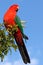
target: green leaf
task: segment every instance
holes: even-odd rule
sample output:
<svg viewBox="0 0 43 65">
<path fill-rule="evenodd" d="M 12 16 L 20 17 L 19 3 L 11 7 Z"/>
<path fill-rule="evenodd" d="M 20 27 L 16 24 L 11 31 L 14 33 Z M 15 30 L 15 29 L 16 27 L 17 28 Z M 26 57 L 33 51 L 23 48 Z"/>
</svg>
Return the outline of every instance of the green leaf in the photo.
<svg viewBox="0 0 43 65">
<path fill-rule="evenodd" d="M 0 22 L 0 57 L 2 62 L 4 58 L 9 52 L 9 50 L 11 54 L 12 53 L 12 49 L 13 47 L 15 51 L 17 48 L 18 48 L 16 44 L 15 45 L 14 36 L 11 34 L 14 34 L 15 31 L 17 31 L 17 25 L 12 29 L 11 29 L 7 31 L 6 28 L 5 28 L 3 23 L 1 24 Z M 12 31 L 11 32 L 11 30 L 12 30 Z"/>
</svg>

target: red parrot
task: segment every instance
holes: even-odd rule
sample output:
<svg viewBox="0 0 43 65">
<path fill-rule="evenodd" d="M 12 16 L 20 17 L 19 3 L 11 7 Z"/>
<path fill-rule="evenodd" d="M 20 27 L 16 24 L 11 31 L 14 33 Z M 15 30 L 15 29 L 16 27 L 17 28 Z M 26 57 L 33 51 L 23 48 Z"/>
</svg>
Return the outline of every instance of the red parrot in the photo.
<svg viewBox="0 0 43 65">
<path fill-rule="evenodd" d="M 26 39 L 28 39 L 28 37 L 24 34 L 22 24 L 21 26 L 21 21 L 19 17 L 17 16 L 17 12 L 19 8 L 19 6 L 17 4 L 13 4 L 13 5 L 9 7 L 7 11 L 6 11 L 4 15 L 3 20 L 5 24 L 4 24 L 7 30 L 9 27 L 9 25 L 11 25 L 13 29 L 13 26 L 19 25 L 17 27 L 18 30 L 14 32 L 15 33 L 11 35 L 13 35 L 16 42 L 18 46 L 19 51 L 23 60 L 25 64 L 30 63 L 30 58 L 27 51 L 26 46 L 25 46 L 23 38 Z M 12 30 L 11 29 L 11 31 L 12 31 Z"/>
</svg>

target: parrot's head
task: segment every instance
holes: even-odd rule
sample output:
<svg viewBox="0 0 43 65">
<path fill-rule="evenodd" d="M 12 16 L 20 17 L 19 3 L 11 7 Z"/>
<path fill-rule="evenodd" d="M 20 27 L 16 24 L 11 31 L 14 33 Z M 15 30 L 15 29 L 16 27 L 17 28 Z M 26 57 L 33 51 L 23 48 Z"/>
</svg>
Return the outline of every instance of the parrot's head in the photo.
<svg viewBox="0 0 43 65">
<path fill-rule="evenodd" d="M 13 4 L 12 7 L 11 5 L 9 9 L 15 11 L 16 13 L 19 9 L 19 6 L 17 4 Z"/>
<path fill-rule="evenodd" d="M 8 21 L 10 19 L 14 19 L 16 15 L 19 8 L 20 7 L 16 4 L 12 4 L 14 5 L 11 5 L 5 13 L 3 19 L 4 21 Z"/>
</svg>

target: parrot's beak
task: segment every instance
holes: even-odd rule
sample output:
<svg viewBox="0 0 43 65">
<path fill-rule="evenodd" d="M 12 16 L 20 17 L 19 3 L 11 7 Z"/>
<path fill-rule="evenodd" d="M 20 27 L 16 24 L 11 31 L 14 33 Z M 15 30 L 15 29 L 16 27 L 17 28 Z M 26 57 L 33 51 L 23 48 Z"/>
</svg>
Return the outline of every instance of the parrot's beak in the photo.
<svg viewBox="0 0 43 65">
<path fill-rule="evenodd" d="M 19 8 L 18 6 L 16 12 L 18 12 Z"/>
<path fill-rule="evenodd" d="M 15 11 L 18 12 L 18 9 Z"/>
</svg>

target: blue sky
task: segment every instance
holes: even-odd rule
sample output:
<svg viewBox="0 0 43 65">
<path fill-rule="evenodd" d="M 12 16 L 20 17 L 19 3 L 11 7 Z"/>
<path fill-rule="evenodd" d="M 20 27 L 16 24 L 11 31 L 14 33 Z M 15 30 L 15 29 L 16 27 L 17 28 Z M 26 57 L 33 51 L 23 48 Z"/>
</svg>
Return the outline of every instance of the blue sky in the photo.
<svg viewBox="0 0 43 65">
<path fill-rule="evenodd" d="M 25 44 L 27 49 L 30 56 L 31 62 L 31 64 L 26 64 L 29 65 L 43 65 L 43 50 L 42 52 L 43 48 L 43 0 L 0 0 L 0 23 L 4 22 L 3 21 L 3 17 L 5 12 L 9 7 L 10 6 L 13 4 L 17 4 L 21 7 L 20 8 L 17 14 L 21 19 L 21 20 L 25 20 L 27 22 L 25 26 L 27 27 L 25 29 L 24 27 L 24 32 L 29 38 L 29 39 Z M 11 56 L 9 52 L 8 54 L 5 58 L 3 63 L 0 62 L 0 65 L 13 65 L 11 64 L 16 65 L 25 65 L 22 60 L 20 54 L 18 50 L 15 52 L 13 48 L 12 53 L 12 54 Z"/>
</svg>

